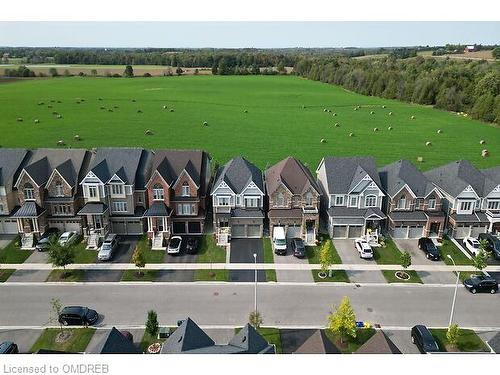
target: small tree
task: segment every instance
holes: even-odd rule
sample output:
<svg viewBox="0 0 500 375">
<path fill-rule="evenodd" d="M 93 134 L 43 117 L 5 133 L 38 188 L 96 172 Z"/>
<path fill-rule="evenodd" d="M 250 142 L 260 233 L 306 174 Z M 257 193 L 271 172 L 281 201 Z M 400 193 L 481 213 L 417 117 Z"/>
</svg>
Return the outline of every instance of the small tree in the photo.
<svg viewBox="0 0 500 375">
<path fill-rule="evenodd" d="M 124 77 L 129 78 L 135 77 L 134 76 L 133 67 L 131 65 L 127 65 L 124 72 Z"/>
<path fill-rule="evenodd" d="M 260 328 L 263 322 L 262 316 L 261 316 L 260 312 L 256 310 L 257 311 L 252 311 L 249 315 L 249 324 L 253 326 L 256 329 Z"/>
<path fill-rule="evenodd" d="M 404 251 L 401 255 L 400 259 L 400 263 L 402 267 L 406 270 L 410 265 L 411 267 L 411 255 L 408 251 Z"/>
<path fill-rule="evenodd" d="M 132 258 L 132 260 L 135 265 L 138 268 L 137 275 L 142 277 L 143 273 L 141 269 L 145 267 L 146 263 L 145 257 L 142 248 L 139 246 L 137 246 L 134 251 Z"/>
<path fill-rule="evenodd" d="M 59 75 L 57 69 L 53 67 L 49 69 L 49 74 L 53 77 L 57 77 Z"/>
<path fill-rule="evenodd" d="M 351 306 L 348 297 L 344 296 L 341 301 L 340 306 L 337 308 L 334 307 L 335 311 L 332 311 L 328 317 L 328 324 L 327 329 L 340 338 L 340 343 L 344 344 L 344 340 L 348 340 L 350 338 L 356 338 L 356 319 L 354 311 Z"/>
<path fill-rule="evenodd" d="M 96 69 L 92 69 L 91 71 L 91 75 L 94 77 L 96 77 L 98 73 Z"/>
<path fill-rule="evenodd" d="M 482 271 L 487 265 L 488 254 L 482 249 L 480 249 L 478 253 L 472 258 L 472 263 L 475 268 L 479 271 Z"/>
<path fill-rule="evenodd" d="M 332 263 L 332 250 L 331 241 L 327 240 L 322 245 L 320 250 L 319 259 L 321 267 L 321 271 L 324 275 L 325 274 L 329 271 L 329 268 Z"/>
<path fill-rule="evenodd" d="M 453 322 L 448 328 L 446 335 L 449 345 L 453 347 L 453 348 L 457 348 L 458 342 L 460 335 L 460 330 L 457 324 Z"/>
<path fill-rule="evenodd" d="M 148 312 L 145 331 L 152 337 L 155 337 L 157 334 L 159 329 L 159 325 L 158 321 L 157 314 L 154 310 L 149 310 Z"/>
<path fill-rule="evenodd" d="M 176 74 L 179 76 L 183 74 L 184 72 L 182 68 L 181 67 L 177 67 L 176 70 Z"/>
<path fill-rule="evenodd" d="M 68 274 L 65 267 L 70 264 L 74 263 L 75 257 L 75 253 L 73 247 L 69 246 L 67 247 L 60 244 L 56 236 L 52 236 L 50 240 L 48 251 L 48 259 L 51 264 L 55 267 L 63 267 L 64 272 L 61 277 L 64 278 L 68 276 Z"/>
<path fill-rule="evenodd" d="M 52 298 L 50 303 L 51 305 L 51 309 L 49 318 L 49 322 L 53 324 L 57 323 L 60 327 L 61 332 L 63 332 L 63 326 L 59 320 L 59 317 L 62 311 L 62 305 L 59 299 L 55 298 Z"/>
</svg>

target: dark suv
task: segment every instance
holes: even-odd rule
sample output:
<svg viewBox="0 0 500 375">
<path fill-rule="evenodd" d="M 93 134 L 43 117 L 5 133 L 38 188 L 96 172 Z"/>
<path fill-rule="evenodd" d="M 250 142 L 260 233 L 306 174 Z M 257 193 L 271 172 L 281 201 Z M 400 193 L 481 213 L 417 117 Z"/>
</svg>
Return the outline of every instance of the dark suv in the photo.
<svg viewBox="0 0 500 375">
<path fill-rule="evenodd" d="M 35 247 L 37 251 L 44 251 L 49 248 L 51 238 L 54 236 L 57 239 L 59 236 L 59 230 L 56 228 L 49 228 L 39 239 Z"/>
<path fill-rule="evenodd" d="M 478 237 L 479 242 L 480 241 L 486 241 L 488 245 L 487 246 L 487 250 L 492 253 L 495 259 L 500 260 L 500 238 L 496 237 L 489 233 L 480 233 Z"/>
<path fill-rule="evenodd" d="M 18 354 L 19 352 L 17 345 L 15 343 L 8 341 L 7 341 L 0 344 L 0 354 Z"/>
<path fill-rule="evenodd" d="M 422 325 L 417 325 L 412 328 L 411 333 L 411 340 L 417 347 L 420 351 L 422 353 L 439 352 L 439 348 L 437 343 L 431 333 L 426 326 Z"/>
<path fill-rule="evenodd" d="M 299 238 L 293 238 L 291 242 L 291 246 L 293 253 L 294 256 L 298 258 L 304 258 L 305 256 L 305 248 L 303 240 Z"/>
<path fill-rule="evenodd" d="M 70 325 L 91 325 L 95 324 L 98 320 L 99 316 L 97 312 L 87 307 L 77 306 L 67 306 L 69 307 L 64 307 L 62 311 L 59 316 L 59 322 L 65 326 Z"/>
<path fill-rule="evenodd" d="M 489 293 L 494 294 L 498 291 L 498 285 L 497 281 L 493 278 L 489 276 L 483 275 L 475 275 L 468 279 L 464 280 L 463 284 L 467 290 L 474 294 L 478 292 L 485 292 Z"/>
<path fill-rule="evenodd" d="M 418 240 L 418 246 L 425 254 L 427 258 L 428 259 L 436 261 L 440 259 L 440 254 L 438 249 L 430 238 L 424 237 L 423 237 Z"/>
</svg>

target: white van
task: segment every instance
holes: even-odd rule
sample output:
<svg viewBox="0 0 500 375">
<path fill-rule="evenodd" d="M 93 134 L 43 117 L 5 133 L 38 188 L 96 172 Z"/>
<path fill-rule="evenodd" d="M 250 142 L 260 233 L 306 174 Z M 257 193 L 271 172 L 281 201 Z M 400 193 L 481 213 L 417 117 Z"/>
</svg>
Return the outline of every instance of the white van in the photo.
<svg viewBox="0 0 500 375">
<path fill-rule="evenodd" d="M 279 255 L 286 255 L 287 249 L 286 237 L 285 232 L 285 227 L 281 226 L 276 226 L 273 230 L 273 238 L 272 242 L 274 250 L 275 253 Z"/>
</svg>

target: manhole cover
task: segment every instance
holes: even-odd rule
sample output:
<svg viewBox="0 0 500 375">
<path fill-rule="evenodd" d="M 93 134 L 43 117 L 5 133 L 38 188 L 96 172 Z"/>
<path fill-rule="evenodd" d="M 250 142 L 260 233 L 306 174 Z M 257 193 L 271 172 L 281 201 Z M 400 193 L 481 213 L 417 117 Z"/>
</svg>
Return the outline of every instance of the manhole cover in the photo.
<svg viewBox="0 0 500 375">
<path fill-rule="evenodd" d="M 214 292 L 213 294 L 214 296 L 218 296 L 220 294 L 218 292 Z"/>
<path fill-rule="evenodd" d="M 233 296 L 238 294 L 235 292 L 232 293 Z"/>
<path fill-rule="evenodd" d="M 367 309 L 368 312 L 373 312 L 373 309 L 369 307 Z"/>
</svg>

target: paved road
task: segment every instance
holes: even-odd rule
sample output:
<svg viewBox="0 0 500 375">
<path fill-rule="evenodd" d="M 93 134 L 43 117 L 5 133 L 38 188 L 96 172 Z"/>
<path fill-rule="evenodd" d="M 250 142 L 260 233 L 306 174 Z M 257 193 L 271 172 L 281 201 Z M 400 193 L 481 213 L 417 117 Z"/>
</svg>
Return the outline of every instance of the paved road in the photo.
<svg viewBox="0 0 500 375">
<path fill-rule="evenodd" d="M 6 284 L 0 285 L 0 326 L 35 326 L 47 324 L 51 298 L 58 297 L 64 305 L 79 304 L 91 306 L 104 315 L 103 322 L 106 326 L 119 325 L 126 326 L 143 325 L 148 309 L 157 310 L 161 324 L 175 324 L 177 320 L 189 316 L 202 325 L 241 325 L 247 322 L 249 312 L 253 307 L 253 283 L 233 283 L 229 284 L 205 283 L 146 284 L 137 285 L 123 284 L 96 284 L 91 287 L 81 284 L 45 285 Z M 387 326 L 409 327 L 419 322 L 431 326 L 447 326 L 454 287 L 418 286 L 372 286 L 304 284 L 287 285 L 281 284 L 259 284 L 258 289 L 258 308 L 262 314 L 265 325 L 296 327 L 316 327 L 323 326 L 332 305 L 337 304 L 344 295 L 349 297 L 359 319 Z M 495 313 L 500 303 L 500 294 L 494 295 L 486 294 L 472 295 L 460 287 L 458 294 L 455 320 L 461 327 L 500 327 L 500 315 Z"/>
</svg>

